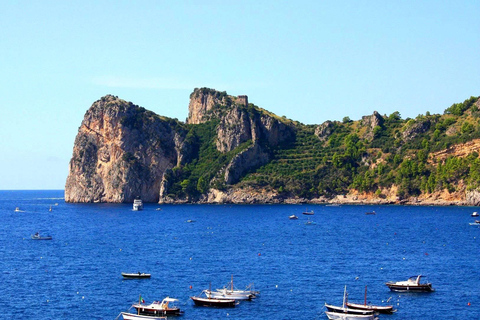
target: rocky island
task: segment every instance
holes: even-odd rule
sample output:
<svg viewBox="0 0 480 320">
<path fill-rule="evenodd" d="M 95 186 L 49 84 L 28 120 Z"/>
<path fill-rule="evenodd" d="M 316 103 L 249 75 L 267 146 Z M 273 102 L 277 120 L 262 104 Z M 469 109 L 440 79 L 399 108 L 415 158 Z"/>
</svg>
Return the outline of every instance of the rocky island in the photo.
<svg viewBox="0 0 480 320">
<path fill-rule="evenodd" d="M 87 110 L 76 137 L 65 188 L 65 201 L 70 202 L 131 202 L 139 195 L 144 202 L 167 203 L 387 203 L 480 205 L 480 151 L 479 98 L 472 97 L 445 110 L 444 115 L 420 115 L 415 119 L 402 119 L 397 111 L 389 116 L 376 112 L 357 121 L 351 121 L 347 116 L 341 121 L 328 121 L 319 125 L 306 125 L 271 113 L 249 102 L 246 95 L 234 96 L 208 88 L 194 89 L 190 96 L 189 111 L 186 122 L 158 115 L 144 108 L 110 95 L 102 97 Z"/>
</svg>

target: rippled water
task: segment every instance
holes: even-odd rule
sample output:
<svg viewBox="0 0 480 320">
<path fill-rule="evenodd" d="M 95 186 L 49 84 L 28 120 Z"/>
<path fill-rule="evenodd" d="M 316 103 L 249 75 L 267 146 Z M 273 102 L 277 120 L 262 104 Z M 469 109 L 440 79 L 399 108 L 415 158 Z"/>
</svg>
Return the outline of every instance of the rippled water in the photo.
<svg viewBox="0 0 480 320">
<path fill-rule="evenodd" d="M 62 191 L 0 191 L 0 212 L 2 219 L 0 226 L 0 319 L 114 319 L 142 295 L 146 301 L 160 300 L 167 296 L 178 298 L 186 314 L 176 319 L 326 319 L 323 303 L 341 304 L 344 285 L 348 289 L 350 301 L 363 302 L 364 286 L 368 286 L 368 300 L 378 305 L 389 298 L 399 311 L 393 315 L 381 315 L 379 319 L 480 319 L 480 228 L 467 224 L 474 220 L 469 215 L 478 209 L 470 207 L 352 206 L 309 206 L 316 214 L 308 217 L 301 214 L 307 207 L 296 205 L 229 206 L 225 205 L 168 205 L 146 204 L 143 212 L 132 212 L 130 204 L 65 204 Z M 231 275 L 239 289 L 252 282 L 262 294 L 256 300 L 243 302 L 234 309 L 219 309 L 195 307 L 189 297 L 198 294 L 210 285 L 219 288 L 229 283 Z M 401 294 L 390 292 L 384 282 L 404 280 L 419 273 L 427 275 L 436 292 L 424 294 Z M 148 280 L 122 280 L 121 272 L 151 272 L 152 278 Z M 53 241 L 32 241 L 29 236 L 38 230 L 53 235 Z M 290 214 L 298 215 L 300 220 L 288 220 Z M 307 219 L 315 221 L 317 225 L 305 225 Z M 374 209 L 377 215 L 364 215 Z M 18 207 L 26 212 L 13 212 Z"/>
</svg>

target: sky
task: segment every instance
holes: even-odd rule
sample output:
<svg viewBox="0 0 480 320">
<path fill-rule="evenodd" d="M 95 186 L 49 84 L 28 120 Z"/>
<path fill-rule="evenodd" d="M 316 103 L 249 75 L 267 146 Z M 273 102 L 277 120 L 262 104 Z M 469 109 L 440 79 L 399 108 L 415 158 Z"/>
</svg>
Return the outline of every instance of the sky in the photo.
<svg viewBox="0 0 480 320">
<path fill-rule="evenodd" d="M 97 100 L 107 94 L 112 94 L 159 114 L 184 121 L 188 114 L 189 95 L 194 88 L 208 87 L 234 95 L 248 95 L 250 102 L 274 113 L 307 124 L 320 124 L 327 120 L 342 120 L 346 115 L 355 121 L 376 111 L 388 115 L 398 110 L 404 119 L 427 113 L 441 113 L 452 104 L 480 94 L 480 1 L 417 1 L 268 0 L 168 1 L 90 1 L 6 0 L 0 3 L 0 190 L 35 189 L 64 189 L 75 138 L 86 111 Z"/>
</svg>

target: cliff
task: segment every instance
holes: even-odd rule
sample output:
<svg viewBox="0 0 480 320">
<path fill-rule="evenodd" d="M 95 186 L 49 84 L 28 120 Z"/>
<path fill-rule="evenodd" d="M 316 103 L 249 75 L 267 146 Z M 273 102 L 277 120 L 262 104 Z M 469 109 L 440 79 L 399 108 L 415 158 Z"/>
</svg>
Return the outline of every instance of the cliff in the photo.
<svg viewBox="0 0 480 320">
<path fill-rule="evenodd" d="M 184 134 L 175 121 L 167 118 L 162 118 L 147 110 L 113 96 L 108 95 L 95 102 L 87 111 L 81 124 L 75 141 L 65 188 L 65 201 L 70 202 L 132 202 L 137 195 L 147 202 L 158 202 L 160 185 L 164 172 L 182 163 L 185 157 Z"/>
<path fill-rule="evenodd" d="M 327 121 L 320 125 L 305 125 L 271 113 L 249 102 L 247 95 L 233 96 L 209 88 L 200 88 L 193 91 L 190 97 L 188 118 L 185 123 L 161 116 L 124 100 L 108 95 L 93 103 L 84 116 L 75 141 L 65 188 L 65 201 L 70 202 L 132 202 L 138 195 L 146 202 L 175 203 L 384 203 L 480 205 L 480 103 L 478 98 L 472 97 L 445 110 L 444 115 L 420 115 L 415 119 L 402 119 L 397 111 L 388 116 L 376 112 L 357 121 L 351 121 L 347 116 L 343 122 Z"/>
</svg>

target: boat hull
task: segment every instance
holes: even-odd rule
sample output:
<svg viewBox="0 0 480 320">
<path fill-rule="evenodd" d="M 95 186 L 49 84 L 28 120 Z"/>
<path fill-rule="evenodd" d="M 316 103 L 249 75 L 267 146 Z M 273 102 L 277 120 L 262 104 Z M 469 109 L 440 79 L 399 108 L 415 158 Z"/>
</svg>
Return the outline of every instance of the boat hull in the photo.
<svg viewBox="0 0 480 320">
<path fill-rule="evenodd" d="M 325 311 L 327 312 L 325 312 L 329 320 L 354 320 L 359 319 L 368 320 L 372 320 L 374 319 L 374 315 L 373 314 L 369 315 L 365 315 L 349 314 L 333 312 Z"/>
<path fill-rule="evenodd" d="M 33 235 L 31 236 L 32 240 L 52 240 L 52 237 L 50 236 L 35 236 Z"/>
<path fill-rule="evenodd" d="M 235 307 L 236 303 L 235 300 L 231 299 L 213 299 L 197 297 L 190 297 L 194 302 L 196 306 L 216 307 L 225 308 L 230 308 Z"/>
<path fill-rule="evenodd" d="M 139 279 L 150 278 L 151 276 L 151 274 L 147 274 L 143 273 L 139 274 L 137 273 L 122 273 L 123 278 L 128 279 Z"/>
<path fill-rule="evenodd" d="M 391 283 L 386 283 L 386 284 L 390 289 L 391 291 L 400 292 L 433 292 L 434 290 L 431 285 L 432 284 L 409 285 L 399 285 Z"/>
<path fill-rule="evenodd" d="M 373 315 L 374 311 L 372 310 L 363 310 L 351 308 L 344 308 L 342 307 L 325 304 L 325 306 L 329 312 L 340 313 L 356 315 Z"/>
<path fill-rule="evenodd" d="M 390 314 L 394 312 L 393 306 L 383 306 L 369 305 L 359 304 L 347 302 L 346 305 L 350 308 L 362 310 L 366 310 L 373 311 L 379 313 L 386 314 Z"/>
<path fill-rule="evenodd" d="M 124 320 L 166 320 L 167 318 L 168 317 L 158 316 L 153 316 L 139 315 L 123 312 L 121 313 Z"/>
</svg>

